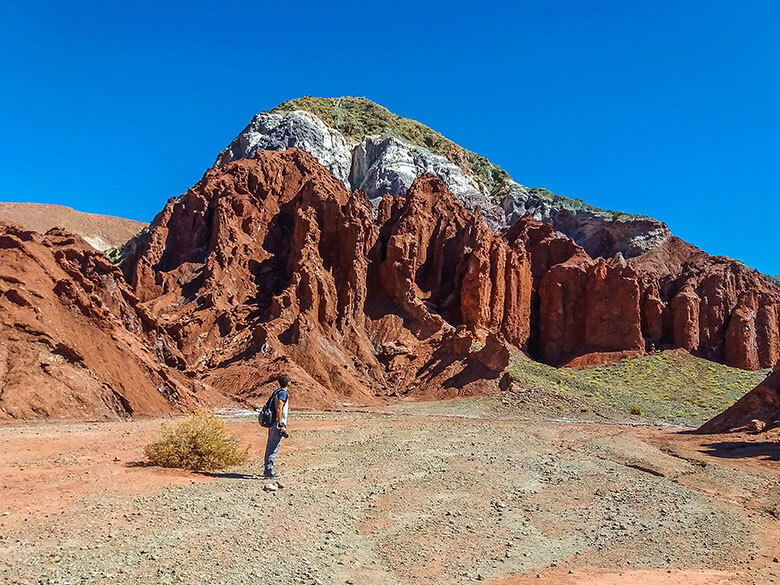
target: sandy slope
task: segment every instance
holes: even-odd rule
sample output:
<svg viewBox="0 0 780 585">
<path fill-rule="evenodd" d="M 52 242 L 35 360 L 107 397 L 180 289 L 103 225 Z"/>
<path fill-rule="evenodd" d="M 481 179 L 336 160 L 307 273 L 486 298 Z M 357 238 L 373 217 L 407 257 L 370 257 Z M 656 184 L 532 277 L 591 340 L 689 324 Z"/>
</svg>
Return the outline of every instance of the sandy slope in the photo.
<svg viewBox="0 0 780 585">
<path fill-rule="evenodd" d="M 27 229 L 43 233 L 54 227 L 59 227 L 81 236 L 96 249 L 103 251 L 109 248 L 122 245 L 144 228 L 147 224 L 133 220 L 111 216 L 81 212 L 65 206 L 47 204 L 31 203 L 0 202 L 0 220 L 17 224 Z"/>
<path fill-rule="evenodd" d="M 160 421 L 62 425 L 34 425 L 0 428 L 0 582 L 9 583 L 224 583 L 418 584 L 483 582 L 498 585 L 537 583 L 569 585 L 770 583 L 777 579 L 780 505 L 780 445 L 759 440 L 746 447 L 743 436 L 701 437 L 660 428 L 535 422 L 480 417 L 408 416 L 409 404 L 402 409 L 373 413 L 298 413 L 279 461 L 284 487 L 273 494 L 265 491 L 259 461 L 215 476 L 133 466 Z M 229 425 L 259 454 L 264 443 L 255 423 L 235 418 Z"/>
</svg>

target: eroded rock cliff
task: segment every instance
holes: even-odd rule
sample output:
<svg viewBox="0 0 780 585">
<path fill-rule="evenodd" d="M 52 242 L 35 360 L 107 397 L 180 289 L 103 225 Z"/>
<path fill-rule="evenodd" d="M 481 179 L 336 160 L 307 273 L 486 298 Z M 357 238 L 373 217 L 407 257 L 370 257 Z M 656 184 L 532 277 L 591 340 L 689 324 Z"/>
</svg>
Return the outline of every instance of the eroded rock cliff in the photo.
<svg viewBox="0 0 780 585">
<path fill-rule="evenodd" d="M 319 407 L 346 400 L 365 402 L 393 394 L 437 398 L 492 392 L 511 384 L 505 370 L 513 353 L 522 351 L 554 365 L 591 366 L 658 349 L 681 348 L 706 358 L 749 369 L 773 366 L 780 356 L 780 289 L 737 261 L 710 256 L 671 236 L 650 251 L 626 260 L 619 252 L 609 258 L 595 257 L 573 240 L 527 214 L 499 234 L 485 226 L 480 210 L 469 211 L 441 179 L 428 173 L 415 178 L 403 195 L 388 193 L 374 203 L 360 190 L 352 191 L 305 149 L 257 150 L 251 159 L 229 160 L 209 170 L 198 184 L 166 205 L 143 236 L 134 239 L 123 249 L 121 271 L 75 236 L 54 230 L 44 236 L 9 225 L 0 227 L 0 405 L 3 415 L 22 418 L 55 416 L 96 417 L 157 414 L 235 401 L 258 405 L 264 401 L 275 377 L 284 370 L 300 383 L 296 403 Z"/>
<path fill-rule="evenodd" d="M 555 233 L 550 226 L 538 223 L 526 215 L 506 232 L 506 238 L 516 246 L 521 241 L 531 255 L 534 283 L 531 308 L 531 352 L 538 358 L 555 365 L 562 365 L 587 354 L 618 352 L 640 352 L 681 347 L 696 355 L 745 369 L 772 367 L 780 357 L 779 332 L 780 290 L 756 272 L 731 259 L 710 256 L 672 236 L 653 252 L 627 260 L 618 255 L 610 259 L 593 258 L 571 240 Z M 599 360 L 592 357 L 585 361 L 591 366 Z"/>
<path fill-rule="evenodd" d="M 165 336 L 140 307 L 137 299 L 117 268 L 80 238 L 56 229 L 43 235 L 9 224 L 0 224 L 0 418 L 109 418 L 137 414 L 160 414 L 191 410 L 201 405 L 211 406 L 229 402 L 202 384 L 188 379 L 168 364 L 177 362 L 176 352 L 171 353 Z"/>
<path fill-rule="evenodd" d="M 121 266 L 147 310 L 175 343 L 188 368 L 222 391 L 253 399 L 265 395 L 267 382 L 284 369 L 303 382 L 299 399 L 310 404 L 327 404 L 339 399 L 361 399 L 435 386 L 437 395 L 474 392 L 486 380 L 497 380 L 503 371 L 493 371 L 471 350 L 473 342 L 495 333 L 505 342 L 523 346 L 529 334 L 530 262 L 526 254 L 513 251 L 505 240 L 485 227 L 480 217 L 466 210 L 438 178 L 425 175 L 415 181 L 406 197 L 385 196 L 375 221 L 371 203 L 361 191 L 351 193 L 310 154 L 300 149 L 256 152 L 253 160 L 241 159 L 210 170 L 194 188 L 168 204 L 151 225 L 149 234 L 127 257 Z M 469 341 L 453 344 L 452 335 Z"/>
</svg>

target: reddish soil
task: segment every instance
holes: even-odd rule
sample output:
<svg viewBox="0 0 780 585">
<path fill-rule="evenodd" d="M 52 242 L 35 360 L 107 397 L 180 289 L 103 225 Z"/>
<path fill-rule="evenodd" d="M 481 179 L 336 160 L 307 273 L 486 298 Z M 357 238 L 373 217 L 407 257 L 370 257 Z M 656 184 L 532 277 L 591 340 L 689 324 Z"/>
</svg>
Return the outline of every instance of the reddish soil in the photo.
<svg viewBox="0 0 780 585">
<path fill-rule="evenodd" d="M 96 571 L 115 574 L 116 583 L 141 583 L 172 563 L 192 569 L 186 578 L 206 583 L 220 574 L 236 584 L 251 568 L 259 578 L 274 566 L 268 551 L 252 553 L 225 540 L 225 552 L 255 554 L 260 565 L 237 565 L 228 573 L 220 573 L 221 548 L 173 545 L 184 525 L 166 523 L 177 511 L 208 507 L 208 517 L 222 518 L 220 532 L 254 537 L 257 527 L 243 526 L 257 511 L 249 503 L 264 500 L 264 506 L 285 506 L 289 495 L 297 502 L 294 513 L 274 514 L 291 554 L 278 568 L 292 579 L 304 557 L 314 562 L 312 575 L 323 583 L 450 583 L 461 580 L 461 571 L 492 585 L 535 583 L 600 585 L 637 583 L 722 585 L 775 582 L 780 569 L 774 559 L 780 552 L 780 451 L 779 434 L 701 436 L 648 427 L 538 423 L 483 419 L 464 420 L 435 415 L 418 418 L 400 417 L 391 413 L 299 413 L 280 457 L 284 487 L 281 500 L 264 492 L 257 461 L 226 474 L 209 475 L 136 466 L 143 446 L 155 436 L 160 421 L 0 427 L 3 454 L 0 458 L 0 528 L 9 538 L 0 541 L 6 577 Z M 233 421 L 228 426 L 257 454 L 263 449 L 264 439 L 256 423 Z M 105 543 L 93 559 L 79 536 L 82 519 L 108 508 L 103 524 L 89 522 L 89 537 Z M 156 553 L 131 572 L 117 571 L 112 559 L 135 555 L 142 548 Z M 352 562 L 341 565 L 328 546 L 336 543 Z M 163 521 L 174 552 L 155 539 Z M 38 556 L 56 555 L 56 564 L 32 562 Z M 12 540 L 17 535 L 36 544 L 31 550 Z M 410 456 L 411 469 L 398 464 Z"/>
<path fill-rule="evenodd" d="M 735 572 L 723 571 L 695 570 L 665 570 L 661 569 L 639 570 L 611 571 L 596 569 L 589 569 L 581 571 L 544 570 L 533 575 L 529 575 L 519 578 L 512 578 L 485 582 L 488 585 L 523 585 L 528 584 L 581 585 L 663 585 L 723 585 L 734 583 L 737 576 Z"/>
</svg>

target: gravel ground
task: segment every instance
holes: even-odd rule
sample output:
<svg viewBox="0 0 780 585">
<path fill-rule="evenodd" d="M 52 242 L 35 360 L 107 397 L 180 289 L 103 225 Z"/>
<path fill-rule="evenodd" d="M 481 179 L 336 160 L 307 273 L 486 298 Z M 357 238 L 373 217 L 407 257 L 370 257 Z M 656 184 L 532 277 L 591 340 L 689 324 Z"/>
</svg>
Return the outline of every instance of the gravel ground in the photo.
<svg viewBox="0 0 780 585">
<path fill-rule="evenodd" d="M 40 444 L 104 432 L 104 450 L 85 461 L 83 451 L 64 445 L 57 467 L 50 467 L 52 453 L 21 452 L 21 445 L 35 445 L 36 427 L 0 428 L 7 449 L 0 460 L 7 510 L 0 506 L 0 583 L 80 584 L 95 583 L 140 584 L 440 584 L 477 582 L 518 583 L 529 577 L 540 583 L 633 583 L 641 573 L 643 582 L 712 583 L 769 583 L 776 578 L 777 515 L 780 510 L 780 473 L 764 462 L 754 465 L 703 454 L 698 441 L 667 429 L 438 416 L 419 418 L 386 413 L 300 413 L 279 456 L 280 484 L 263 481 L 261 460 L 213 476 L 134 467 L 125 462 L 153 437 L 158 421 L 46 426 Z M 256 424 L 236 419 L 230 425 L 258 454 L 263 444 Z M 73 477 L 92 470 L 94 480 L 72 485 L 55 481 L 57 473 Z M 9 474 L 36 471 L 41 472 L 19 492 Z M 109 460 L 113 441 L 123 448 L 121 461 Z M 53 491 L 68 493 L 70 498 L 46 505 Z M 615 577 L 594 577 L 606 568 Z"/>
</svg>

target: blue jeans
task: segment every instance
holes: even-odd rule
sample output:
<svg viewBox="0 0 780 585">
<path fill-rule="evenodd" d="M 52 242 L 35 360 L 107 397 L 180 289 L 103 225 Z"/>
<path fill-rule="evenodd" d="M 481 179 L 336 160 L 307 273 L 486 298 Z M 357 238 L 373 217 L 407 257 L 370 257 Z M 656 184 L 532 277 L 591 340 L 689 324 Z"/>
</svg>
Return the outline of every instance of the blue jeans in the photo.
<svg viewBox="0 0 780 585">
<path fill-rule="evenodd" d="M 280 429 L 275 424 L 268 429 L 268 436 L 264 461 L 264 476 L 269 477 L 274 475 L 274 463 L 280 447 L 282 437 L 280 433 Z"/>
</svg>

